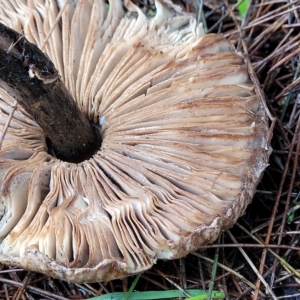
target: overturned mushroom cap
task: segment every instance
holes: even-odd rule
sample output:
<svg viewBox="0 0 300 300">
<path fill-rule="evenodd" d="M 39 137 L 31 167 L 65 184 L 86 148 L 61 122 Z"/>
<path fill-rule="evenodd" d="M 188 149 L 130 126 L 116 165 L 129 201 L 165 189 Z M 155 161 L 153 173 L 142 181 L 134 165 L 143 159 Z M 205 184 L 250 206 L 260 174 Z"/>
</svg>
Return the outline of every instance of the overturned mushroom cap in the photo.
<svg viewBox="0 0 300 300">
<path fill-rule="evenodd" d="M 2 0 L 0 10 L 0 21 L 24 34 L 32 42 L 43 48 L 54 63 L 67 87 L 81 109 L 90 120 L 100 123 L 103 137 L 101 149 L 90 159 L 78 164 L 63 162 L 49 155 L 42 130 L 19 106 L 15 112 L 0 152 L 1 199 L 0 210 L 0 261 L 5 264 L 18 266 L 74 282 L 88 282 L 108 280 L 127 276 L 150 268 L 157 260 L 178 258 L 215 240 L 220 233 L 234 224 L 252 198 L 271 151 L 267 138 L 269 129 L 266 114 L 259 96 L 255 92 L 243 59 L 225 38 L 219 35 L 204 35 L 193 16 L 173 10 L 162 1 L 156 1 L 156 15 L 152 18 L 147 17 L 130 1 L 110 1 L 108 6 L 104 1 L 70 0 L 56 27 L 56 19 L 65 1 L 21 0 Z M 2 131 L 15 101 L 4 90 L 0 90 L 0 122 Z"/>
</svg>

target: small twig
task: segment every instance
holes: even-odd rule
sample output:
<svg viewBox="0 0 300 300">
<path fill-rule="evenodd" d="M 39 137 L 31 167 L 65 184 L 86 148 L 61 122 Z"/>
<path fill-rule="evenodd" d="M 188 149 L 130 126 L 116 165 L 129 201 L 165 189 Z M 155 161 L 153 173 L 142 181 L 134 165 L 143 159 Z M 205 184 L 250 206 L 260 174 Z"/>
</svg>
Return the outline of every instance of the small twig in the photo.
<svg viewBox="0 0 300 300">
<path fill-rule="evenodd" d="M 28 285 L 26 288 L 32 292 L 36 294 L 48 297 L 53 297 L 50 299 L 64 300 L 68 300 L 68 298 L 67 298 L 53 294 L 53 293 L 46 291 L 36 287 Z M 20 283 L 12 280 L 6 279 L 0 277 L 0 282 L 2 282 L 13 286 L 22 287 L 23 285 L 23 283 Z"/>
<path fill-rule="evenodd" d="M 198 256 L 198 263 L 200 275 L 201 283 L 202 283 L 202 287 L 203 291 L 206 291 L 204 276 L 203 271 L 201 260 Z"/>
<path fill-rule="evenodd" d="M 248 295 L 251 291 L 251 288 L 250 287 L 244 291 L 239 297 L 234 300 L 237 300 L 244 299 L 244 296 Z M 262 275 L 264 279 L 268 276 L 271 271 L 270 270 L 270 269 Z"/>
<path fill-rule="evenodd" d="M 143 278 L 159 287 L 164 290 L 168 290 L 169 288 L 165 285 L 160 282 L 157 281 L 153 279 L 148 276 L 145 275 L 145 273 L 141 275 L 141 278 Z"/>
<path fill-rule="evenodd" d="M 266 245 L 260 244 L 250 244 L 238 243 L 236 244 L 214 244 L 205 246 L 204 249 L 215 248 L 223 247 L 226 248 L 233 248 L 240 247 L 247 248 L 245 247 L 254 248 L 268 248 L 289 249 L 291 250 L 300 251 L 300 248 L 298 247 L 294 247 L 287 245 L 272 245 L 270 244 Z M 300 233 L 298 232 L 297 232 L 298 234 Z"/>
<path fill-rule="evenodd" d="M 286 22 L 287 18 L 286 16 L 282 16 L 282 18 L 278 19 L 265 30 L 263 31 L 259 37 L 257 37 L 255 42 L 251 45 L 250 45 L 249 49 L 251 49 L 251 51 L 250 56 L 254 55 L 254 53 L 258 51 L 258 49 L 262 48 L 262 46 L 266 43 L 268 39 L 280 29 L 281 29 L 282 25 Z"/>
<path fill-rule="evenodd" d="M 214 258 L 214 262 L 212 267 L 211 278 L 209 285 L 208 293 L 207 295 L 207 299 L 210 300 L 213 291 L 215 279 L 216 276 L 217 266 L 219 255 L 219 248 L 220 247 L 216 248 Z M 220 237 L 219 235 L 217 242 L 220 243 Z"/>
<path fill-rule="evenodd" d="M 257 19 L 254 21 L 249 23 L 249 26 L 256 26 L 258 25 L 274 19 L 281 16 L 293 11 L 300 7 L 293 7 L 291 8 L 286 10 L 282 12 L 276 14 L 275 11 L 272 11 L 270 17 L 266 17 L 266 15 L 261 18 Z"/>
<path fill-rule="evenodd" d="M 300 278 L 300 273 L 283 259 L 273 251 L 270 249 L 266 249 L 266 251 L 267 251 L 277 258 L 283 266 L 287 268 L 288 270 L 294 274 L 299 278 Z M 241 225 L 238 223 L 234 224 L 247 234 L 253 239 L 259 243 L 262 244 L 264 243 L 261 241 L 245 228 Z M 300 207 L 300 205 L 298 205 L 297 209 L 299 209 Z"/>
<path fill-rule="evenodd" d="M 277 299 L 276 295 L 274 293 L 263 277 L 257 269 L 249 257 L 244 250 L 240 247 L 238 247 L 239 250 L 242 254 L 246 260 L 253 270 L 260 280 L 264 285 L 266 289 L 267 293 L 271 295 L 273 299 Z M 237 243 L 237 241 L 228 229 L 227 233 L 232 240 L 233 241 L 236 243 Z"/>
<path fill-rule="evenodd" d="M 288 215 L 288 212 L 290 203 L 291 195 L 294 185 L 294 183 L 296 175 L 296 170 L 298 165 L 299 150 L 299 146 L 300 144 L 298 138 L 300 130 L 300 116 L 298 119 L 297 125 L 293 139 L 292 138 L 291 151 L 294 147 L 296 143 L 296 153 L 298 153 L 298 155 L 295 157 L 292 172 L 292 176 L 290 182 L 289 187 L 285 209 L 282 220 L 280 228 L 280 234 L 278 237 L 278 245 L 280 245 L 282 240 L 284 225 L 286 223 L 286 219 Z M 278 261 L 275 261 L 272 268 L 274 274 L 276 270 L 277 262 Z M 273 286 L 273 281 L 272 284 Z"/>
<path fill-rule="evenodd" d="M 25 277 L 22 283 L 23 283 L 21 287 L 19 287 L 13 299 L 14 300 L 19 300 L 22 295 L 23 297 L 23 294 L 26 289 L 26 287 L 27 287 L 30 280 L 31 274 L 32 273 L 28 272 Z"/>
<path fill-rule="evenodd" d="M 8 54 L 13 48 L 17 43 L 18 45 L 18 43 L 21 39 L 25 37 L 25 35 L 21 35 L 16 41 L 17 42 L 12 43 L 9 47 L 7 51 Z"/>
<path fill-rule="evenodd" d="M 199 9 L 197 19 L 198 24 L 201 23 L 202 23 L 203 29 L 205 34 L 207 31 L 207 25 L 205 17 L 203 10 L 203 0 L 197 0 L 198 7 Z"/>
<path fill-rule="evenodd" d="M 224 14 L 222 9 L 223 16 L 222 14 L 221 18 L 218 18 L 220 19 L 216 22 L 208 29 L 207 34 L 212 32 L 213 30 L 219 26 L 219 28 L 218 33 L 220 29 L 220 26 L 219 25 L 224 21 L 227 16 L 228 18 L 228 12 L 225 13 Z M 222 5 L 220 5 L 221 10 L 223 6 L 224 7 L 223 3 Z"/>
<path fill-rule="evenodd" d="M 168 277 L 168 276 L 164 274 L 164 273 L 159 270 L 156 270 L 156 272 L 164 278 L 170 283 L 178 289 L 181 293 L 187 297 L 191 297 L 192 296 L 183 289 L 176 283 L 169 278 Z"/>
<path fill-rule="evenodd" d="M 300 77 L 294 81 L 290 84 L 280 93 L 275 97 L 275 100 L 277 100 L 287 93 L 288 92 L 295 87 L 299 85 L 300 81 Z"/>
<path fill-rule="evenodd" d="M 282 16 L 272 24 L 269 26 L 264 30 L 255 38 L 253 43 L 249 46 L 249 50 L 252 50 L 252 53 L 254 53 L 260 47 L 255 47 L 258 45 L 260 46 L 260 42 L 261 40 L 266 41 L 268 38 L 269 40 L 269 35 L 272 34 L 286 22 L 287 18 L 285 15 L 283 16 Z M 251 49 L 255 49 L 253 50 Z"/>
<path fill-rule="evenodd" d="M 1 274 L 9 273 L 14 272 L 20 272 L 25 270 L 23 269 L 9 269 L 7 270 L 1 270 L 0 273 Z"/>
<path fill-rule="evenodd" d="M 276 48 L 270 55 L 258 62 L 257 63 L 255 68 L 259 73 L 266 64 L 268 62 L 275 57 L 282 54 L 284 52 L 286 52 L 290 50 L 299 46 L 300 44 L 300 42 L 298 41 L 300 37 L 300 34 L 297 35 L 291 39 L 287 42 L 287 41 L 293 32 L 293 30 L 290 30 L 285 36 L 282 40 L 277 46 Z"/>
<path fill-rule="evenodd" d="M 0 138 L 0 150 L 1 150 L 4 139 L 8 129 L 10 123 L 13 117 L 13 116 L 18 104 L 18 101 L 15 101 L 12 107 L 12 109 L 8 117 L 3 130 L 2 134 Z"/>
<path fill-rule="evenodd" d="M 5 294 L 6 300 L 10 300 L 9 294 L 8 291 L 7 286 L 5 283 L 3 286 Z"/>
<path fill-rule="evenodd" d="M 298 119 L 297 126 L 295 132 L 294 137 L 292 141 L 291 149 L 293 149 L 296 144 L 296 155 L 294 158 L 294 162 L 293 164 L 291 178 L 288 191 L 285 210 L 283 214 L 282 225 L 281 227 L 279 241 L 281 241 L 283 232 L 283 229 L 288 213 L 290 201 L 296 177 L 296 172 L 298 167 L 298 163 L 300 143 L 299 137 L 300 133 L 300 116 Z"/>
<path fill-rule="evenodd" d="M 284 11 L 277 14 L 275 14 L 276 12 L 281 10 L 284 8 L 293 5 L 290 3 L 288 4 L 283 6 L 275 10 L 270 13 L 271 16 L 269 17 L 266 16 L 270 14 L 267 14 L 260 18 L 256 19 L 255 18 L 255 22 L 249 22 L 249 24 L 242 29 L 247 30 L 271 20 L 288 13 L 296 10 L 298 8 L 296 7 L 292 8 Z M 240 31 L 237 29 L 235 30 L 233 30 L 225 34 L 226 37 L 233 34 L 237 33 Z M 295 2 L 297 2 L 296 0 Z"/>
<path fill-rule="evenodd" d="M 272 72 L 273 71 L 277 68 L 284 64 L 287 61 L 298 54 L 299 52 L 300 54 L 300 48 L 297 49 L 293 51 L 293 52 L 286 56 L 274 65 L 272 66 L 268 72 Z"/>
<path fill-rule="evenodd" d="M 184 289 L 187 289 L 186 272 L 185 259 L 184 257 L 180 259 L 180 281 Z"/>
<path fill-rule="evenodd" d="M 217 266 L 220 267 L 229 272 L 241 280 L 254 290 L 255 288 L 255 286 L 243 276 L 239 273 L 220 263 L 217 263 Z M 212 263 L 215 261 L 202 255 L 197 252 L 192 252 L 192 254 L 196 256 L 201 258 L 202 259 L 211 263 Z M 260 291 L 259 290 L 259 294 L 264 297 L 266 297 L 266 295 Z"/>
<path fill-rule="evenodd" d="M 292 295 L 279 296 L 278 299 L 292 299 L 290 298 L 295 299 L 296 299 L 296 297 L 300 296 L 300 293 L 295 293 Z"/>
<path fill-rule="evenodd" d="M 286 24 L 281 27 L 283 28 L 295 28 L 300 27 L 300 23 L 295 23 L 293 24 Z"/>
<path fill-rule="evenodd" d="M 69 3 L 69 0 L 67 0 L 64 4 L 64 5 L 59 12 L 52 27 L 49 32 L 40 48 L 42 50 L 43 50 L 55 28 L 59 22 L 61 18 L 61 17 L 64 12 L 66 8 Z"/>
</svg>

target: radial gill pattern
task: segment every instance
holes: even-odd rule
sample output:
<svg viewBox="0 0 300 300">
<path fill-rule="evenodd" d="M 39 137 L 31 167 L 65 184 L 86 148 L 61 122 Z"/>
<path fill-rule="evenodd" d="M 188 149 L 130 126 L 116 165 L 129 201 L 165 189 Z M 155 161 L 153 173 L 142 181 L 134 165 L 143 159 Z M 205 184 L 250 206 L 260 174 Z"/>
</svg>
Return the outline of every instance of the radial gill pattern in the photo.
<svg viewBox="0 0 300 300">
<path fill-rule="evenodd" d="M 42 129 L 19 107 L 14 114 L 0 152 L 1 201 L 0 206 L 0 262 L 29 269 L 74 282 L 87 282 L 108 280 L 122 277 L 148 269 L 159 259 L 172 259 L 181 257 L 194 250 L 214 241 L 220 233 L 230 227 L 243 212 L 252 198 L 271 151 L 267 140 L 268 122 L 262 103 L 250 80 L 244 60 L 223 36 L 211 34 L 205 36 L 193 16 L 176 11 L 161 0 L 156 2 L 157 11 L 154 17 L 146 17 L 139 8 L 129 1 L 78 0 L 70 1 L 63 12 L 58 16 L 65 4 L 64 0 L 1 0 L 0 21 L 24 34 L 29 41 L 38 45 L 51 58 L 70 92 L 85 115 L 94 122 L 100 123 L 103 136 L 102 148 L 90 159 L 78 164 L 64 162 L 48 155 Z M 0 123 L 3 130 L 14 101 L 4 90 L 0 90 Z"/>
</svg>

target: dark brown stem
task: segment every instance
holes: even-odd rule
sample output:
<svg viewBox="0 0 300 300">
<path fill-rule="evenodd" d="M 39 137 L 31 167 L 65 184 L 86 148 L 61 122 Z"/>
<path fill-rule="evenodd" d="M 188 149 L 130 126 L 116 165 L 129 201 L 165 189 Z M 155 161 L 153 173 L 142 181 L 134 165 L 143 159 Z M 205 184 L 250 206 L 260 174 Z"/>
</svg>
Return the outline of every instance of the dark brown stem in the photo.
<svg viewBox="0 0 300 300">
<path fill-rule="evenodd" d="M 100 145 L 100 138 L 95 129 L 79 109 L 61 80 L 53 64 L 47 56 L 35 45 L 27 41 L 25 37 L 19 34 L 13 30 L 0 23 L 0 87 L 6 90 L 32 117 L 39 125 L 44 130 L 45 136 L 51 144 L 52 149 L 57 157 L 65 161 L 76 162 L 82 161 L 92 155 Z"/>
</svg>

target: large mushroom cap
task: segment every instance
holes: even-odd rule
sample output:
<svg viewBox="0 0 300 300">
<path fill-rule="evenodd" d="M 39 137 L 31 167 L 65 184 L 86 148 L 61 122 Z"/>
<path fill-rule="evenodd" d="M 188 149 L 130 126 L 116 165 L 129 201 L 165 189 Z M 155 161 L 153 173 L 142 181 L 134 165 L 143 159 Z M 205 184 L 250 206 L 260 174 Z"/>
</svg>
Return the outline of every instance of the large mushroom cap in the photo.
<svg viewBox="0 0 300 300">
<path fill-rule="evenodd" d="M 67 87 L 81 109 L 90 120 L 100 123 L 103 137 L 101 149 L 90 159 L 78 164 L 63 162 L 49 155 L 42 130 L 19 106 L 10 123 L 0 154 L 1 201 L 0 208 L 0 261 L 74 282 L 88 282 L 108 280 L 122 277 L 148 269 L 159 259 L 171 259 L 178 258 L 215 240 L 220 233 L 233 225 L 251 200 L 264 170 L 271 150 L 267 139 L 269 128 L 264 107 L 251 82 L 243 59 L 221 35 L 203 35 L 193 16 L 174 12 L 161 1 L 156 1 L 157 9 L 155 17 L 149 19 L 132 2 L 115 0 L 106 5 L 105 1 L 70 0 L 56 26 L 58 15 L 66 1 L 22 0 L 2 0 L 0 10 L 0 21 L 22 33 L 32 42 L 43 48 L 54 63 Z M 2 131 L 15 100 L 4 90 L 0 90 L 0 122 Z"/>
</svg>

